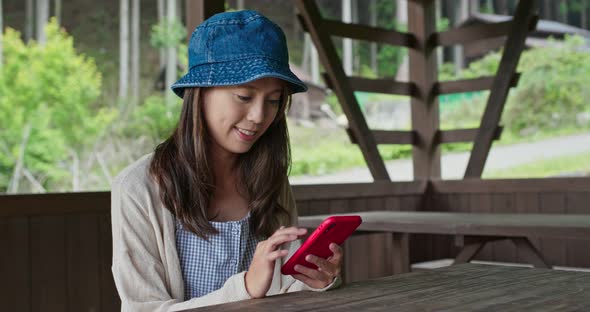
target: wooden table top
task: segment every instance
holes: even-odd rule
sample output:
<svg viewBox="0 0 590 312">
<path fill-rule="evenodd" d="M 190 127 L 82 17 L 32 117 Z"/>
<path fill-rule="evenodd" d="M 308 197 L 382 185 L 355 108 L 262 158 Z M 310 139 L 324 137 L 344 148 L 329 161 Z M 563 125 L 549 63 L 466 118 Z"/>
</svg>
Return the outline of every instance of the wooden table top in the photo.
<svg viewBox="0 0 590 312">
<path fill-rule="evenodd" d="M 435 270 L 417 272 L 352 283 L 341 288 L 322 293 L 308 292 L 299 292 L 190 310 L 186 311 L 350 311 L 358 312 L 363 311 L 508 311 L 590 311 L 590 273 L 474 264 L 463 264 Z"/>
<path fill-rule="evenodd" d="M 394 211 L 367 211 L 343 214 L 347 215 L 360 215 L 364 222 L 359 226 L 358 231 L 378 231 L 412 233 L 462 235 L 507 236 L 526 236 L 587 239 L 590 235 L 590 215 L 558 214 L 502 213 L 477 213 Z M 329 215 L 299 216 L 299 225 L 303 227 L 315 228 Z"/>
</svg>

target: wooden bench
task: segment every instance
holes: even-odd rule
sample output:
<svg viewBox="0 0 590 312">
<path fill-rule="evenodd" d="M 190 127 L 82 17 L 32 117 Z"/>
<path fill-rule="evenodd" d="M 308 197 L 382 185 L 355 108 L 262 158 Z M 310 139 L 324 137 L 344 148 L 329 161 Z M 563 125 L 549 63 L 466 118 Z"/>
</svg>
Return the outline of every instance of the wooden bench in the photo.
<svg viewBox="0 0 590 312">
<path fill-rule="evenodd" d="M 541 253 L 530 241 L 531 237 L 542 238 L 590 239 L 590 215 L 532 214 L 504 213 L 463 213 L 441 212 L 368 211 L 347 214 L 361 215 L 363 221 L 356 233 L 370 232 L 389 233 L 393 234 L 393 256 L 394 274 L 410 272 L 409 253 L 409 234 L 442 234 L 455 236 L 457 245 L 462 246 L 461 250 L 455 258 L 453 264 L 470 262 L 488 242 L 504 239 L 511 240 L 516 246 L 525 261 L 538 268 L 552 268 Z M 308 228 L 315 228 L 329 215 L 299 216 L 299 225 Z"/>
</svg>

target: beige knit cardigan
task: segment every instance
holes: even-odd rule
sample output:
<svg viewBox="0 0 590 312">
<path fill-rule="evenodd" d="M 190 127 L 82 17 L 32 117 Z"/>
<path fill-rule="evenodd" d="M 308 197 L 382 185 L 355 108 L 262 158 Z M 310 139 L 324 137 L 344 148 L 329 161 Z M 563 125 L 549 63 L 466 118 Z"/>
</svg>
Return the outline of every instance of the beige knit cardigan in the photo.
<svg viewBox="0 0 590 312">
<path fill-rule="evenodd" d="M 244 279 L 245 271 L 230 277 L 221 288 L 204 296 L 185 301 L 183 277 L 175 243 L 175 230 L 174 217 L 160 200 L 157 185 L 149 176 L 149 165 L 152 158 L 150 154 L 143 157 L 125 169 L 113 180 L 111 197 L 113 256 L 112 271 L 121 302 L 122 311 L 175 311 L 247 299 L 251 298 L 246 290 Z M 280 266 L 301 245 L 299 240 L 282 247 L 289 250 L 289 256 L 276 262 L 272 283 L 267 296 L 302 290 L 323 291 L 338 287 L 341 282 L 340 278 L 335 279 L 333 283 L 322 289 L 314 289 L 293 278 L 280 274 Z M 281 195 L 281 201 L 293 217 L 284 225 L 296 225 L 297 213 L 290 186 L 287 184 Z"/>
</svg>

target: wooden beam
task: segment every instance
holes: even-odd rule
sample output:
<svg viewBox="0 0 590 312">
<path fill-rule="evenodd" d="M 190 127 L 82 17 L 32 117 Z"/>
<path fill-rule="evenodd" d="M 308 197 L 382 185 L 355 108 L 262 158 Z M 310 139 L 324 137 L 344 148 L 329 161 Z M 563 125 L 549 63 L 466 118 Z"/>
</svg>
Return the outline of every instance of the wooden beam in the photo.
<svg viewBox="0 0 590 312">
<path fill-rule="evenodd" d="M 434 0 L 408 0 L 408 32 L 415 34 L 418 44 L 418 48 L 409 50 L 410 81 L 416 84 L 418 95 L 411 98 L 412 130 L 416 133 L 417 141 L 413 149 L 413 167 L 415 179 L 428 179 L 432 177 L 440 177 L 441 173 L 440 164 L 440 149 L 434 140 L 439 127 L 439 111 L 438 98 L 431 94 L 438 77 L 437 60 L 433 45 L 428 44 L 428 40 L 435 31 L 436 10 Z"/>
<path fill-rule="evenodd" d="M 369 183 L 356 183 L 334 184 L 312 185 L 293 185 L 292 187 L 294 196 L 297 201 L 314 200 L 343 199 L 357 198 L 380 197 L 414 195 L 422 195 L 426 190 L 428 182 L 423 180 L 421 181 L 397 182 L 391 182 L 385 181 Z"/>
<path fill-rule="evenodd" d="M 321 23 L 322 30 L 326 31 L 329 35 L 367 41 L 384 43 L 397 46 L 412 48 L 416 46 L 416 38 L 412 34 L 400 32 L 388 29 L 363 25 L 344 23 L 339 21 L 327 20 L 322 20 Z"/>
<path fill-rule="evenodd" d="M 28 194 L 10 195 L 0 195 L 0 217 L 23 216 L 45 216 L 75 214 L 110 213 L 110 192 L 79 192 L 75 193 Z"/>
<path fill-rule="evenodd" d="M 491 51 L 495 51 L 499 50 L 504 46 L 506 41 L 506 37 L 501 37 L 485 40 L 483 40 L 467 43 L 463 45 L 464 53 L 464 58 L 478 58 L 483 56 Z"/>
<path fill-rule="evenodd" d="M 497 126 L 500 120 L 506 99 L 510 88 L 511 80 L 515 71 L 525 44 L 525 40 L 529 31 L 531 22 L 535 20 L 536 4 L 536 0 L 520 0 L 514 16 L 512 27 L 509 35 L 506 44 L 492 88 L 475 142 L 465 173 L 465 177 L 481 177 Z"/>
<path fill-rule="evenodd" d="M 185 12 L 187 35 L 189 40 L 191 35 L 195 28 L 205 20 L 215 14 L 225 11 L 225 0 L 185 0 L 185 6 L 186 12 Z"/>
<path fill-rule="evenodd" d="M 482 41 L 507 36 L 513 27 L 513 20 L 487 24 L 481 24 L 469 25 L 433 34 L 430 40 L 435 46 L 446 46 L 469 43 L 475 41 Z M 534 19 L 529 22 L 529 31 L 535 30 L 537 20 Z"/>
<path fill-rule="evenodd" d="M 489 24 L 478 24 L 465 26 L 433 34 L 433 38 L 431 39 L 436 46 L 448 46 L 458 44 L 463 44 L 475 41 L 507 36 L 512 26 L 512 21 L 504 21 L 506 22 L 501 22 Z"/>
<path fill-rule="evenodd" d="M 382 158 L 379 153 L 374 139 L 369 129 L 365 119 L 342 67 L 340 59 L 332 43 L 331 38 L 324 30 L 320 28 L 322 18 L 320 15 L 319 10 L 314 0 L 297 0 L 296 4 L 299 11 L 303 17 L 303 20 L 316 47 L 321 61 L 331 80 L 333 89 L 337 96 L 351 128 L 359 142 L 359 146 L 369 169 L 375 181 L 386 180 L 390 180 L 389 176 Z"/>
<path fill-rule="evenodd" d="M 417 92 L 415 84 L 411 82 L 403 82 L 395 81 L 391 79 L 384 78 L 378 79 L 371 79 L 359 77 L 349 77 L 348 81 L 352 89 L 356 91 L 372 92 L 375 93 L 392 94 L 410 96 L 415 96 Z"/>
<path fill-rule="evenodd" d="M 381 130 L 372 130 L 373 137 L 374 137 L 377 144 L 408 144 L 413 145 L 416 143 L 416 139 L 415 132 L 411 131 L 403 131 Z M 353 132 L 347 127 L 346 131 L 350 139 L 351 143 L 358 144 Z"/>
<path fill-rule="evenodd" d="M 478 129 L 474 128 L 472 129 L 466 129 L 444 130 L 438 130 L 435 140 L 436 144 L 441 144 L 463 142 L 473 142 L 476 137 Z M 503 130 L 503 126 L 498 126 L 494 134 L 494 140 L 499 140 L 501 136 Z"/>
<path fill-rule="evenodd" d="M 438 95 L 456 93 L 479 91 L 484 90 L 488 90 L 492 88 L 493 82 L 496 76 L 488 76 L 471 79 L 467 79 L 441 82 L 437 82 L 434 87 L 434 95 Z M 510 87 L 514 87 L 517 86 L 520 77 L 520 73 L 515 73 L 510 81 Z"/>
<path fill-rule="evenodd" d="M 535 193 L 551 192 L 558 193 L 570 193 L 581 192 L 588 193 L 590 189 L 590 177 L 570 177 L 568 178 L 538 178 L 516 179 L 488 179 L 470 178 L 463 180 L 432 180 L 430 183 L 432 190 L 435 194 L 470 194 L 475 193 L 482 194 L 505 193 L 526 193 L 530 192 Z"/>
<path fill-rule="evenodd" d="M 404 144 L 415 145 L 418 140 L 414 131 L 403 131 L 381 130 L 371 130 L 377 144 Z M 434 140 L 435 144 L 442 144 L 462 142 L 473 142 L 476 137 L 478 129 L 476 127 L 471 129 L 439 130 L 438 130 Z M 352 144 L 357 144 L 357 140 L 351 130 L 347 127 L 346 131 Z M 499 140 L 503 130 L 503 126 L 498 126 L 494 134 L 494 140 Z"/>
</svg>

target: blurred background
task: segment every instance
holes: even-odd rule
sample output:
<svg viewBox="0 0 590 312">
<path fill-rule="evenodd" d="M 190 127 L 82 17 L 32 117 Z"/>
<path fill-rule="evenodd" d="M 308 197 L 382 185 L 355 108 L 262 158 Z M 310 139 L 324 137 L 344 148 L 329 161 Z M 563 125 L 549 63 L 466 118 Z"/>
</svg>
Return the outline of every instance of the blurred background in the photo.
<svg viewBox="0 0 590 312">
<path fill-rule="evenodd" d="M 0 0 L 0 189 L 4 193 L 34 193 L 109 190 L 112 178 L 122 169 L 142 155 L 152 152 L 156 145 L 169 135 L 177 120 L 181 103 L 167 87 L 187 70 L 186 50 L 185 0 L 140 1 L 136 0 L 75 1 L 49 0 Z M 510 91 L 502 119 L 504 130 L 501 139 L 493 145 L 483 175 L 484 179 L 590 175 L 590 20 L 590 0 L 541 0 L 537 30 L 529 34 L 518 68 L 522 73 L 518 86 Z M 287 34 L 292 70 L 311 87 L 308 93 L 295 95 L 288 117 L 293 157 L 290 179 L 293 184 L 358 182 L 372 180 L 359 148 L 350 142 L 345 130 L 347 122 L 336 97 L 325 85 L 316 50 L 298 22 L 293 1 L 247 0 L 228 0 L 226 10 L 254 9 L 276 21 Z M 332 38 L 348 75 L 392 79 L 408 81 L 407 49 L 347 39 Z M 407 0 L 317 0 L 325 18 L 404 31 L 407 27 Z M 437 49 L 440 81 L 448 81 L 496 74 L 504 38 L 496 41 Z M 504 21 L 514 13 L 517 0 L 437 0 L 438 31 L 463 25 Z M 357 92 L 356 97 L 371 129 L 406 130 L 411 128 L 409 97 Z M 488 91 L 439 96 L 441 129 L 478 127 L 487 99 Z M 411 145 L 380 145 L 379 150 L 394 181 L 412 180 Z M 462 178 L 472 143 L 442 144 L 442 175 L 445 180 Z M 484 54 L 492 44 L 495 50 Z"/>
</svg>

